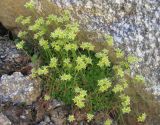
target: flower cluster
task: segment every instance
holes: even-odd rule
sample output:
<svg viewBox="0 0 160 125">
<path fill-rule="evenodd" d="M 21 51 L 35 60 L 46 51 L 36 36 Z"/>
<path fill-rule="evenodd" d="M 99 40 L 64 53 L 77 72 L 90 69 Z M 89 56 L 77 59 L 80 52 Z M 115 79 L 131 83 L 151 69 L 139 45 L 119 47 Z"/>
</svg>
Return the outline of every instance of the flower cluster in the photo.
<svg viewBox="0 0 160 125">
<path fill-rule="evenodd" d="M 74 115 L 69 115 L 68 120 L 70 122 L 76 121 L 75 120 L 75 119 Z"/>
<path fill-rule="evenodd" d="M 69 74 L 64 74 L 60 76 L 60 79 L 63 81 L 67 81 L 71 80 L 72 76 Z"/>
<path fill-rule="evenodd" d="M 75 93 L 77 94 L 73 99 L 74 102 L 76 106 L 78 106 L 80 108 L 84 108 L 85 106 L 85 98 L 87 95 L 87 91 L 82 89 L 78 87 L 78 88 L 75 89 Z"/>
<path fill-rule="evenodd" d="M 50 48 L 49 47 L 48 41 L 42 38 L 41 40 L 40 38 L 39 45 L 45 49 L 45 50 Z"/>
<path fill-rule="evenodd" d="M 45 23 L 45 21 L 43 17 L 41 17 L 37 19 L 33 25 L 29 26 L 29 30 L 34 31 L 34 32 L 37 31 L 41 31 L 43 27 L 43 26 Z"/>
<path fill-rule="evenodd" d="M 111 125 L 112 124 L 112 120 L 111 119 L 107 119 L 104 124 L 105 125 Z"/>
<path fill-rule="evenodd" d="M 108 46 L 111 46 L 112 48 L 113 44 L 113 37 L 109 35 L 107 35 L 106 38 Z"/>
<path fill-rule="evenodd" d="M 31 73 L 32 77 L 33 78 L 38 76 L 47 75 L 49 72 L 48 66 L 41 66 L 43 67 L 39 67 L 38 69 L 33 68 L 31 72 L 32 74 Z"/>
<path fill-rule="evenodd" d="M 131 55 L 128 56 L 128 61 L 130 64 L 134 64 L 140 61 L 141 60 L 136 57 Z"/>
<path fill-rule="evenodd" d="M 20 15 L 15 21 L 19 23 L 24 27 L 24 30 L 19 32 L 18 36 L 21 41 L 16 45 L 18 49 L 23 49 L 28 51 L 31 56 L 36 55 L 38 56 L 34 59 L 32 59 L 32 62 L 37 65 L 32 70 L 32 77 L 39 77 L 46 81 L 46 88 L 50 91 L 45 94 L 44 99 L 46 102 L 52 98 L 60 99 L 68 105 L 70 105 L 75 108 L 72 104 L 76 105 L 76 110 L 80 113 L 86 111 L 83 119 L 90 123 L 94 119 L 94 115 L 90 113 L 94 113 L 97 111 L 106 111 L 108 117 L 109 116 L 109 112 L 113 110 L 112 104 L 115 107 L 114 111 L 119 111 L 114 114 L 122 113 L 128 113 L 131 111 L 130 104 L 130 97 L 126 93 L 129 86 L 126 76 L 130 73 L 130 66 L 135 63 L 139 61 L 139 59 L 133 56 L 124 57 L 124 52 L 119 49 L 113 48 L 113 38 L 107 34 L 105 44 L 107 44 L 106 49 L 103 49 L 97 52 L 97 50 L 94 45 L 90 42 L 85 42 L 78 38 L 83 34 L 79 29 L 79 24 L 75 20 L 71 22 L 71 18 L 68 11 L 65 11 L 60 14 L 56 15 L 52 14 L 32 18 L 31 16 L 25 17 Z M 35 12 L 36 11 L 35 4 L 36 3 L 31 0 L 25 4 L 25 7 Z M 136 75 L 133 80 L 137 82 L 144 82 L 143 76 Z M 70 123 L 76 121 L 77 115 L 70 115 L 68 119 Z M 143 122 L 146 116 L 147 115 L 143 114 L 137 118 L 139 122 Z M 107 125 L 112 125 L 112 119 L 107 119 L 104 124 Z M 30 34 L 30 41 L 26 42 L 27 38 Z M 76 114 L 75 111 L 74 109 L 72 114 Z M 110 57 L 114 54 L 115 58 Z M 33 48 L 29 50 L 30 46 Z M 35 42 L 29 42 L 33 40 Z"/>
<path fill-rule="evenodd" d="M 144 77 L 140 75 L 136 75 L 134 79 L 138 82 L 144 83 L 145 81 Z"/>
<path fill-rule="evenodd" d="M 24 5 L 27 9 L 33 10 L 35 7 L 35 2 L 32 0 L 31 0 Z"/>
<path fill-rule="evenodd" d="M 93 120 L 94 115 L 89 113 L 87 115 L 87 120 L 89 123 L 92 119 Z"/>
<path fill-rule="evenodd" d="M 124 78 L 124 72 L 122 68 L 120 67 L 122 66 L 119 66 L 115 65 L 114 68 L 116 74 L 122 78 L 123 76 Z"/>
<path fill-rule="evenodd" d="M 42 67 L 37 69 L 37 74 L 40 75 L 45 75 L 49 73 L 48 68 L 48 66 L 42 66 Z"/>
<path fill-rule="evenodd" d="M 15 21 L 17 23 L 21 23 L 22 20 L 23 22 L 24 16 L 20 15 L 22 16 L 17 17 Z"/>
<path fill-rule="evenodd" d="M 45 101 L 47 101 L 51 99 L 52 98 L 48 95 L 45 95 L 44 98 Z"/>
<path fill-rule="evenodd" d="M 110 88 L 112 84 L 109 79 L 105 78 L 104 79 L 98 80 L 99 91 L 101 92 L 105 92 L 106 91 Z"/>
<path fill-rule="evenodd" d="M 110 66 L 110 62 L 108 56 L 108 50 L 104 49 L 105 50 L 101 50 L 103 51 L 101 52 L 96 53 L 96 57 L 100 59 L 97 65 L 102 68 Z"/>
<path fill-rule="evenodd" d="M 58 67 L 57 66 L 57 63 L 58 59 L 56 57 L 52 57 L 50 61 L 49 67 L 54 68 Z"/>
<path fill-rule="evenodd" d="M 70 43 L 68 45 L 67 43 L 64 47 L 64 48 L 67 52 L 71 50 L 76 51 L 78 47 L 76 44 Z"/>
<path fill-rule="evenodd" d="M 77 64 L 75 68 L 75 69 L 79 71 L 83 69 L 86 69 L 87 65 L 92 64 L 92 59 L 91 58 L 86 56 L 87 55 L 82 55 L 78 57 L 77 56 L 76 63 Z"/>
<path fill-rule="evenodd" d="M 125 113 L 130 113 L 131 110 L 130 105 L 130 97 L 126 95 L 122 94 L 121 96 L 120 94 L 120 97 L 122 101 L 122 111 L 125 115 Z"/>
<path fill-rule="evenodd" d="M 54 38 L 64 39 L 66 37 L 66 33 L 64 32 L 65 31 L 60 28 L 58 28 L 53 32 L 51 32 L 51 37 Z"/>
<path fill-rule="evenodd" d="M 72 66 L 71 62 L 69 58 L 65 58 L 63 61 L 63 66 L 67 68 L 71 68 Z"/>
<path fill-rule="evenodd" d="M 21 41 L 20 42 L 16 44 L 16 47 L 19 49 L 23 49 L 24 47 L 25 42 L 23 40 Z"/>
<path fill-rule="evenodd" d="M 146 113 L 142 113 L 139 117 L 138 115 L 137 121 L 138 119 L 138 122 L 144 122 L 145 121 L 147 116 Z"/>
<path fill-rule="evenodd" d="M 114 92 L 116 93 L 124 91 L 124 87 L 120 84 L 118 84 L 114 86 L 113 91 Z"/>
<path fill-rule="evenodd" d="M 53 23 L 53 22 L 57 22 L 58 21 L 58 17 L 55 15 L 51 14 L 47 16 L 47 19 L 46 24 L 49 25 Z"/>
<path fill-rule="evenodd" d="M 116 50 L 116 57 L 118 58 L 122 58 L 124 56 L 124 52 L 118 48 Z"/>
<path fill-rule="evenodd" d="M 31 16 L 30 16 L 23 18 L 23 20 L 21 22 L 22 25 L 25 25 L 30 24 L 31 20 Z"/>
<path fill-rule="evenodd" d="M 24 38 L 27 34 L 29 32 L 24 31 L 20 31 L 18 34 L 19 39 L 20 38 Z"/>
<path fill-rule="evenodd" d="M 80 47 L 84 50 L 86 49 L 87 50 L 93 51 L 95 47 L 95 46 L 88 42 L 83 42 Z"/>
</svg>

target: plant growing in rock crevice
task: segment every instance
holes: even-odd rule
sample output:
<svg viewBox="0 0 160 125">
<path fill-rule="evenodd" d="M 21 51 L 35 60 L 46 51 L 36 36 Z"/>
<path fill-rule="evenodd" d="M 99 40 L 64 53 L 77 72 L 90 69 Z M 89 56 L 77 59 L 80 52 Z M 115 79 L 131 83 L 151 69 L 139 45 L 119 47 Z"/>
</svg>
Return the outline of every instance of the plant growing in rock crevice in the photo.
<svg viewBox="0 0 160 125">
<path fill-rule="evenodd" d="M 130 64 L 135 63 L 138 61 L 136 57 L 130 56 L 126 57 L 122 50 L 113 47 L 113 40 L 111 36 L 106 36 L 106 42 L 109 46 L 113 48 L 112 50 L 116 59 L 116 63 L 112 61 L 109 56 L 110 50 L 106 49 L 102 49 L 101 51 L 97 52 L 94 51 L 95 47 L 94 45 L 87 41 L 80 43 L 77 36 L 78 32 L 80 31 L 78 23 L 74 21 L 71 21 L 71 17 L 68 11 L 64 11 L 60 16 L 54 15 L 49 15 L 45 17 L 39 17 L 34 21 L 31 16 L 27 17 L 19 16 L 16 21 L 25 27 L 25 30 L 19 32 L 18 37 L 22 40 L 17 44 L 17 48 L 21 49 L 30 50 L 25 48 L 30 44 L 37 49 L 33 53 L 41 60 L 39 66 L 32 69 L 32 77 L 40 77 L 44 80 L 45 88 L 46 93 L 51 96 L 46 95 L 47 101 L 51 97 L 64 101 L 65 103 L 73 106 L 73 114 L 69 116 L 69 121 L 72 122 L 76 121 L 77 117 L 76 113 L 79 112 L 86 114 L 84 119 L 89 122 L 94 119 L 94 113 L 97 111 L 103 111 L 110 116 L 114 111 L 115 115 L 114 120 L 120 121 L 123 117 L 123 114 L 127 114 L 131 112 L 130 101 L 130 97 L 127 95 L 126 90 L 129 86 L 129 81 L 127 81 L 126 76 L 130 76 Z M 33 39 L 32 43 L 25 42 L 25 38 L 27 34 L 31 35 Z M 33 11 L 34 7 L 33 1 L 26 4 L 25 7 Z M 109 116 L 105 123 L 106 125 L 110 125 L 112 121 L 111 120 Z M 136 76 L 135 80 L 139 81 L 143 81 L 141 76 Z M 144 121 L 144 116 L 138 118 L 138 121 Z"/>
</svg>

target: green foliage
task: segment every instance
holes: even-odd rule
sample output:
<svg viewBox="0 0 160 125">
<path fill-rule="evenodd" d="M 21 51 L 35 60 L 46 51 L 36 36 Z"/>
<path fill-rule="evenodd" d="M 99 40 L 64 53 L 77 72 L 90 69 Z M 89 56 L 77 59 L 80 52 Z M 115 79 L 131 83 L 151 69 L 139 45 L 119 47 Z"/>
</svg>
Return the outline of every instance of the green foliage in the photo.
<svg viewBox="0 0 160 125">
<path fill-rule="evenodd" d="M 38 17 L 35 21 L 31 21 L 31 17 L 25 17 L 21 16 L 17 18 L 16 22 L 20 23 L 26 27 L 25 31 L 20 31 L 18 35 L 21 40 L 17 45 L 17 49 L 22 49 L 27 45 L 23 40 L 28 33 L 32 34 L 32 42 L 33 48 L 37 48 L 34 52 L 33 59 L 35 64 L 35 59 L 40 59 L 40 64 L 32 70 L 32 77 L 40 77 L 44 80 L 45 88 L 46 92 L 50 94 L 45 96 L 44 99 L 48 100 L 52 97 L 63 101 L 67 104 L 71 105 L 76 108 L 86 111 L 87 115 L 87 121 L 89 122 L 93 119 L 94 115 L 88 112 L 94 112 L 104 110 L 109 115 L 111 111 L 113 111 L 119 114 L 126 114 L 131 111 L 130 104 L 130 98 L 125 91 L 128 87 L 129 82 L 127 80 L 125 76 L 130 68 L 130 64 L 135 63 L 138 59 L 132 56 L 124 57 L 123 51 L 119 49 L 115 49 L 115 56 L 117 59 L 116 63 L 112 61 L 109 55 L 110 50 L 104 49 L 98 52 L 94 52 L 95 46 L 90 42 L 85 42 L 79 43 L 77 35 L 79 31 L 79 26 L 77 22 L 71 21 L 68 11 L 66 11 L 59 16 L 55 15 L 49 15 L 46 17 Z M 107 42 L 108 46 L 113 47 L 113 39 L 111 36 L 107 36 Z M 34 6 L 33 1 L 26 3 L 25 7 L 29 9 L 33 10 Z M 70 115 L 68 119 L 72 123 L 75 119 L 75 115 Z M 105 125 L 109 125 L 113 122 L 109 119 L 105 121 Z M 142 81 L 142 77 L 137 76 L 134 78 L 138 81 Z M 139 118 L 139 122 L 142 119 L 144 118 Z M 120 61 L 119 58 L 123 58 Z M 117 115 L 117 121 L 119 118 Z"/>
</svg>

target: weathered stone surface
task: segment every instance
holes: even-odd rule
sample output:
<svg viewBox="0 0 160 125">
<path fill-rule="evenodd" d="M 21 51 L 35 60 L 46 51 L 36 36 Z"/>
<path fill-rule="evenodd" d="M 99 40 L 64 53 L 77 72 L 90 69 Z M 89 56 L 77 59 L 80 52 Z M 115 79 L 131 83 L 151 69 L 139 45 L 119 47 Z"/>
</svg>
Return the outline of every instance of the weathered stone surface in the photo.
<svg viewBox="0 0 160 125">
<path fill-rule="evenodd" d="M 9 38 L 7 37 L 1 37 L 0 35 L 0 77 L 3 74 L 9 74 L 15 71 L 21 70 L 21 68 L 26 66 L 27 65 L 28 65 L 30 59 L 29 56 L 26 55 L 23 51 L 17 50 L 16 46 L 14 45 L 13 41 L 9 40 Z"/>
<path fill-rule="evenodd" d="M 32 102 L 36 101 L 37 97 L 39 97 L 41 93 L 40 85 L 40 81 L 37 79 L 31 79 L 31 77 L 29 76 L 23 76 L 20 72 L 16 72 L 11 75 L 2 75 L 2 76 L 0 80 L 0 99 L 2 102 L 11 101 L 14 103 L 19 103 L 24 102 L 28 105 L 32 104 Z"/>
<path fill-rule="evenodd" d="M 152 84 L 153 91 L 156 91 L 156 93 L 160 93 L 159 89 L 155 89 L 160 82 L 160 45 L 159 47 L 160 41 L 160 28 L 159 30 L 160 24 L 159 22 L 160 18 L 160 4 L 159 0 L 99 0 L 49 0 L 53 4 L 51 5 L 45 0 L 37 0 L 37 7 L 40 11 L 42 10 L 45 14 L 50 12 L 55 13 L 55 5 L 62 9 L 70 9 L 74 18 L 78 19 L 83 29 L 90 31 L 95 31 L 103 33 L 107 33 L 113 35 L 116 44 L 128 53 L 132 53 L 141 58 L 142 60 L 138 67 L 133 67 L 133 73 L 137 72 L 145 76 L 146 80 Z M 28 0 L 18 0 L 14 1 L 10 0 L 2 0 L 0 3 L 0 21 L 6 26 L 12 30 L 16 30 L 16 25 L 14 22 L 15 18 L 19 15 L 24 15 L 29 14 L 23 6 L 23 4 Z M 56 8 L 57 12 L 59 10 Z"/>
<path fill-rule="evenodd" d="M 0 114 L 0 125 L 11 125 L 11 123 L 9 119 L 1 113 Z"/>
</svg>

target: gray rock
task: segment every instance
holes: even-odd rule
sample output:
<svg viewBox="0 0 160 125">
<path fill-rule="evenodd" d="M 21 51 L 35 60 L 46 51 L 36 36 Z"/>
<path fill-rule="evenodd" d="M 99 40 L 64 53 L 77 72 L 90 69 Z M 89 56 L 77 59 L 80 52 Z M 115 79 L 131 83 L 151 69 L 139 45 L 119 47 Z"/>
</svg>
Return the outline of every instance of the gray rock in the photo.
<svg viewBox="0 0 160 125">
<path fill-rule="evenodd" d="M 25 102 L 27 105 L 32 104 L 33 101 L 36 101 L 37 97 L 39 97 L 41 93 L 40 84 L 40 80 L 36 79 L 32 79 L 31 76 L 23 76 L 20 72 L 16 72 L 11 75 L 2 75 L 2 76 L 0 80 L 0 100 L 5 102 L 6 101 L 11 101 L 15 103 L 18 103 Z"/>
<path fill-rule="evenodd" d="M 60 107 L 64 106 L 65 104 L 62 102 L 55 99 L 54 99 L 50 102 L 52 103 L 48 106 L 54 109 Z"/>
<path fill-rule="evenodd" d="M 7 37 L 1 37 L 0 35 L 0 77 L 3 74 L 9 74 L 15 71 L 21 70 L 21 68 L 26 66 L 28 63 L 30 59 L 29 60 L 29 56 L 28 56 L 23 52 L 19 50 L 18 51 L 15 45 L 14 45 L 13 41 L 9 40 L 9 38 Z"/>
<path fill-rule="evenodd" d="M 0 114 L 0 125 L 11 125 L 11 123 L 9 119 L 4 115 L 1 113 Z"/>
<path fill-rule="evenodd" d="M 53 122 L 52 123 L 49 116 L 45 116 L 44 121 L 42 121 L 37 125 L 55 125 Z"/>
</svg>

